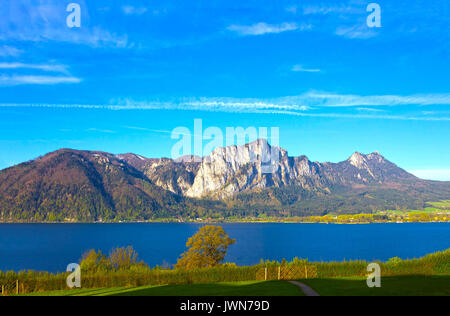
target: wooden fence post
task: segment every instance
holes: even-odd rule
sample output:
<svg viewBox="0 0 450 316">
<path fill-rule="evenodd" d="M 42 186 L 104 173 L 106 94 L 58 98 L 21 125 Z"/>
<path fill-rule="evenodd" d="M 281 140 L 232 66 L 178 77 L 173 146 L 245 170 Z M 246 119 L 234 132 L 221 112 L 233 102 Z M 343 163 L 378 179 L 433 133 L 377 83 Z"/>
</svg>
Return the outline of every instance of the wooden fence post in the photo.
<svg viewBox="0 0 450 316">
<path fill-rule="evenodd" d="M 5 294 L 5 288 L 3 284 L 2 287 L 2 296 L 5 296 L 6 292 Z"/>
<path fill-rule="evenodd" d="M 281 280 L 281 264 L 278 269 L 278 280 Z"/>
<path fill-rule="evenodd" d="M 305 265 L 305 279 L 308 279 L 308 272 L 307 265 Z"/>
<path fill-rule="evenodd" d="M 16 280 L 16 295 L 19 295 L 19 282 L 20 281 Z"/>
<path fill-rule="evenodd" d="M 268 270 L 267 272 L 267 266 L 265 269 L 265 281 L 267 281 L 267 274 Z"/>
</svg>

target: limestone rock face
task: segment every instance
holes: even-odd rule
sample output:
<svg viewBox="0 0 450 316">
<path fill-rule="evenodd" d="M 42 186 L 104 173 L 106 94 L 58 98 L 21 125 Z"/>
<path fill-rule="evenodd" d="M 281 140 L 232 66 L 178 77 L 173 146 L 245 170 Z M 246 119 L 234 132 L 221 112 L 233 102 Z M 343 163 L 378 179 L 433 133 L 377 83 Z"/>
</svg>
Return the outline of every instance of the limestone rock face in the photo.
<svg viewBox="0 0 450 316">
<path fill-rule="evenodd" d="M 260 140 L 243 146 L 231 146 L 223 148 L 217 148 L 208 156 L 204 158 L 201 164 L 192 186 L 185 194 L 190 197 L 200 197 L 206 195 L 213 195 L 218 194 L 220 198 L 233 195 L 239 192 L 256 188 L 264 188 L 271 184 L 267 178 L 267 173 L 279 173 L 280 164 L 283 160 L 287 161 L 287 152 L 276 147 L 272 147 L 264 140 Z"/>
<path fill-rule="evenodd" d="M 208 197 L 222 199 L 228 198 L 242 192 L 247 192 L 272 187 L 296 186 L 310 191 L 327 190 L 332 186 L 357 186 L 375 184 L 400 180 L 411 180 L 416 178 L 387 160 L 377 152 L 367 155 L 356 152 L 348 160 L 338 163 L 320 163 L 310 161 L 306 156 L 294 157 L 289 157 L 287 151 L 279 147 L 271 146 L 264 138 L 242 146 L 233 146 L 217 148 L 209 155 L 203 158 L 191 156 L 176 160 L 168 159 L 149 159 L 132 154 L 120 155 L 119 157 L 143 172 L 153 183 L 176 194 L 194 198 Z"/>
</svg>

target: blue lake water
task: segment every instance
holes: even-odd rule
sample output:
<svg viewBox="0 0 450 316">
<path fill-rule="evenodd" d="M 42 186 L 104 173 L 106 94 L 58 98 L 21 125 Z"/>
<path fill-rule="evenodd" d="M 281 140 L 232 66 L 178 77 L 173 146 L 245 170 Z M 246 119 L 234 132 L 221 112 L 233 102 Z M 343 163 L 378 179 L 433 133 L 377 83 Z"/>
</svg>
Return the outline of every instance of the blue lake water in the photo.
<svg viewBox="0 0 450 316">
<path fill-rule="evenodd" d="M 308 224 L 249 224 L 221 224 L 229 235 L 238 241 L 230 249 L 227 258 L 227 262 L 234 262 L 240 265 L 249 265 L 258 263 L 261 258 L 273 260 L 291 259 L 295 257 L 306 258 L 312 261 L 328 261 L 350 259 L 380 260 L 384 261 L 393 257 L 410 258 L 419 257 L 429 253 L 450 248 L 450 223 L 344 225 Z M 55 272 L 64 271 L 68 263 L 78 262 L 83 253 L 91 249 L 101 249 L 105 254 L 115 247 L 132 245 L 144 261 L 153 266 L 165 263 L 173 264 L 184 250 L 187 239 L 195 233 L 201 225 L 197 224 L 141 224 L 0 224 L 0 271 L 29 269 Z"/>
</svg>

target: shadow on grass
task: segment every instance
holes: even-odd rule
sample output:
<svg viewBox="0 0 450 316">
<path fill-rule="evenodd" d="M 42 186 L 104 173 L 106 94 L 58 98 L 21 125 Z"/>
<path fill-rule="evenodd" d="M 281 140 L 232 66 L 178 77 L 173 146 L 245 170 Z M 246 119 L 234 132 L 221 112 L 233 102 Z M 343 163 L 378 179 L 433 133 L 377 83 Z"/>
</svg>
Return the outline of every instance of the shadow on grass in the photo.
<svg viewBox="0 0 450 316">
<path fill-rule="evenodd" d="M 113 289 L 99 289 L 90 291 L 90 290 L 80 293 L 71 295 L 65 295 L 68 296 L 109 296 L 109 295 L 123 291 L 124 291 L 124 288 L 115 288 L 117 289 L 111 288 Z"/>
<path fill-rule="evenodd" d="M 450 276 L 446 275 L 442 276 L 407 276 L 381 277 L 381 288 L 370 288 L 367 286 L 366 279 L 362 277 L 348 278 L 315 279 L 303 280 L 298 280 L 310 286 L 322 296 L 450 296 Z"/>
<path fill-rule="evenodd" d="M 176 285 L 161 286 L 148 288 L 135 289 L 131 289 L 123 292 L 111 294 L 111 296 L 187 296 L 185 297 L 194 296 L 303 296 L 303 294 L 299 288 L 284 281 L 270 281 L 268 282 L 250 282 L 228 283 L 206 284 Z"/>
</svg>

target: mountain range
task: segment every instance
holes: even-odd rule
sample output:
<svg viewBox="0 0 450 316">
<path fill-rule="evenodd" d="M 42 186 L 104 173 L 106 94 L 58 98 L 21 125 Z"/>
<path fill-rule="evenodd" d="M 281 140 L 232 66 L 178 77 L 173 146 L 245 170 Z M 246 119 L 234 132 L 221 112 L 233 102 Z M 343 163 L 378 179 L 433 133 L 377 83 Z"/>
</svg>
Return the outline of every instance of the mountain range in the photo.
<svg viewBox="0 0 450 316">
<path fill-rule="evenodd" d="M 366 155 L 356 152 L 347 160 L 337 163 L 322 163 L 310 161 L 306 156 L 290 157 L 286 150 L 269 144 L 266 140 L 261 139 L 245 145 L 217 148 L 209 155 L 201 158 L 192 156 L 182 157 L 176 160 L 166 158 L 151 159 L 131 153 L 116 155 L 102 152 L 62 149 L 22 164 L 0 171 L 0 221 L 6 222 L 23 221 L 52 222 L 152 220 L 163 218 L 194 218 L 207 216 L 218 217 L 267 215 L 272 216 L 297 216 L 370 212 L 384 210 L 423 209 L 428 202 L 450 198 L 450 182 L 429 181 L 420 179 L 400 168 L 377 152 Z"/>
</svg>

